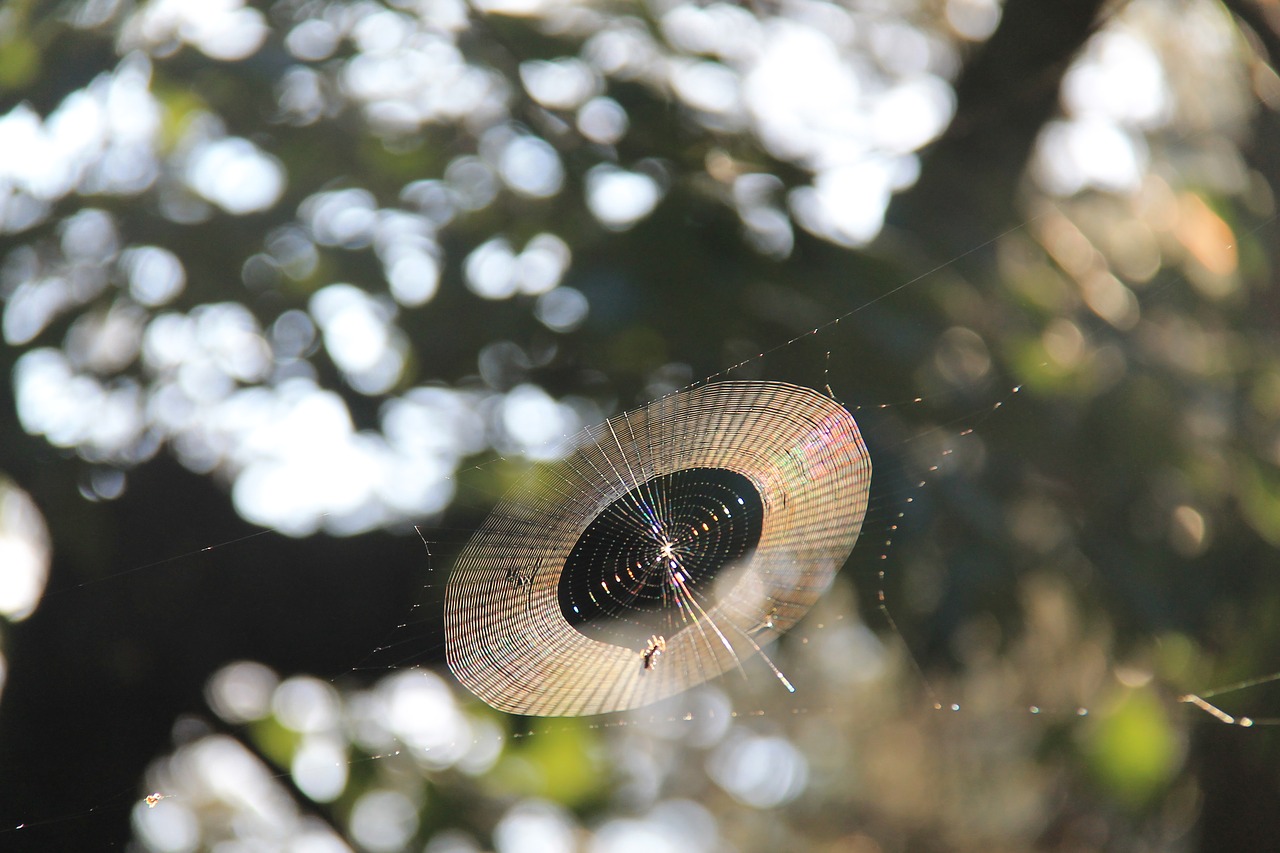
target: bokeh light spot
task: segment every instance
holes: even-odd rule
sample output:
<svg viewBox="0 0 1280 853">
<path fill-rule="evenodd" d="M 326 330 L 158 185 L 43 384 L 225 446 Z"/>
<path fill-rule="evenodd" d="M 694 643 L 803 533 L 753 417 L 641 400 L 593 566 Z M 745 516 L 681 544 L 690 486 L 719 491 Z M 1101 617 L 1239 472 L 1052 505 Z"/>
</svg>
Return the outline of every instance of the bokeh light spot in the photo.
<svg viewBox="0 0 1280 853">
<path fill-rule="evenodd" d="M 588 208 L 601 224 L 612 230 L 626 230 L 653 211 L 662 194 L 657 182 L 649 176 L 641 173 L 628 171 L 611 165 L 603 164 L 592 168 L 586 177 L 586 200 Z"/>
<path fill-rule="evenodd" d="M 46 584 L 51 560 L 51 543 L 45 522 L 34 502 L 25 492 L 6 480 L 0 479 L 0 567 L 0 615 L 12 621 L 22 620 L 35 611 Z"/>
<path fill-rule="evenodd" d="M 186 173 L 188 182 L 195 192 L 233 215 L 243 215 L 268 209 L 279 199 L 285 188 L 285 171 L 282 163 L 247 140 L 235 137 L 202 142 L 191 154 Z"/>
</svg>

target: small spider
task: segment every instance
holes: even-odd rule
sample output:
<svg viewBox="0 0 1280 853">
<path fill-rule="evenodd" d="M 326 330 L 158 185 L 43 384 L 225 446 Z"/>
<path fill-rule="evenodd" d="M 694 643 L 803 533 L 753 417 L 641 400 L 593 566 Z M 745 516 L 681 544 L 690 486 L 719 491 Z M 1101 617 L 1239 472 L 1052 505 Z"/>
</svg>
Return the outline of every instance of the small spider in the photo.
<svg viewBox="0 0 1280 853">
<path fill-rule="evenodd" d="M 757 634 L 763 631 L 775 628 L 775 621 L 778 614 L 778 609 L 775 605 L 768 612 L 761 621 L 757 622 L 748 632 L 748 634 Z"/>
<path fill-rule="evenodd" d="M 649 638 L 647 649 L 643 652 L 643 668 L 647 670 L 655 669 L 657 663 L 657 659 L 666 649 L 666 641 L 664 636 L 658 635 L 654 635 Z"/>
<path fill-rule="evenodd" d="M 509 566 L 506 570 L 506 580 L 516 586 L 522 586 L 532 581 L 538 570 L 541 564 L 541 558 L 539 558 L 532 567 L 526 566 Z"/>
<path fill-rule="evenodd" d="M 168 795 L 165 795 L 158 792 L 154 792 L 143 799 L 149 808 L 153 808 L 162 800 L 168 798 Z"/>
</svg>

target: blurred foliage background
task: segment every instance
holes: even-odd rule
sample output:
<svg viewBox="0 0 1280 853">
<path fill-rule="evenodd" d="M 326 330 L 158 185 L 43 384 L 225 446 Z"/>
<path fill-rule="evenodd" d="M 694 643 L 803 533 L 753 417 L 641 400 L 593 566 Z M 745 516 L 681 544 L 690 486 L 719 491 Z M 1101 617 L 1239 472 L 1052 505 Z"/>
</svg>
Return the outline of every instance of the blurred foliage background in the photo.
<svg viewBox="0 0 1280 853">
<path fill-rule="evenodd" d="M 1178 699 L 1280 669 L 1280 309 L 1276 289 L 1280 13 L 1266 0 L 1005 1 L 986 0 L 568 3 L 547 0 L 8 1 L 0 10 L 0 617 L 0 846 L 16 849 L 263 850 L 1272 850 L 1280 807 L 1279 693 L 1262 685 L 1211 699 L 1260 726 L 1227 726 Z M 441 669 L 437 593 L 451 556 L 513 476 L 578 428 L 713 374 L 831 385 L 864 424 L 878 472 L 870 526 L 835 588 L 773 655 L 800 691 L 788 696 L 761 666 L 631 718 L 583 721 L 506 719 L 465 696 Z M 881 567 L 900 636 L 874 606 Z"/>
</svg>

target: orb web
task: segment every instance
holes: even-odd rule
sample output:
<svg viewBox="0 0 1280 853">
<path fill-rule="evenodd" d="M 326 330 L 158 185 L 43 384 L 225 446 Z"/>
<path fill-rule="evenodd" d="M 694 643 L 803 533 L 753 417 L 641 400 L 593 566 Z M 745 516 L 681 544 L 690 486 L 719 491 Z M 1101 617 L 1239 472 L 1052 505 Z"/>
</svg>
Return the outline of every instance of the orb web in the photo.
<svg viewBox="0 0 1280 853">
<path fill-rule="evenodd" d="M 811 389 L 777 382 L 719 382 L 671 395 L 583 432 L 563 460 L 531 470 L 498 504 L 461 553 L 445 588 L 446 659 L 457 679 L 485 702 L 503 711 L 538 716 L 585 715 L 632 709 L 672 696 L 735 667 L 769 641 L 792 627 L 824 592 L 854 546 L 866 513 L 872 466 L 855 420 L 841 405 Z"/>
<path fill-rule="evenodd" d="M 725 468 L 689 468 L 649 479 L 610 504 L 588 526 L 572 548 L 559 579 L 558 594 L 562 616 L 584 635 L 623 645 L 644 644 L 650 636 L 665 636 L 679 629 L 686 607 L 679 597 L 706 598 L 721 568 L 746 556 L 759 543 L 764 509 L 758 492 L 745 475 Z"/>
</svg>

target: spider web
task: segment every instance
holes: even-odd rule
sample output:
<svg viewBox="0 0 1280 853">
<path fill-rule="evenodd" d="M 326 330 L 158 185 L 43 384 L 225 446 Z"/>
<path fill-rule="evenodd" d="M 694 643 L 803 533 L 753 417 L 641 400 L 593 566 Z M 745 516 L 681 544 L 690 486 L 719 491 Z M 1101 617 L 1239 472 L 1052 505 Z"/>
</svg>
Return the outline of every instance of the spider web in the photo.
<svg viewBox="0 0 1280 853">
<path fill-rule="evenodd" d="M 800 619 L 826 588 L 853 548 L 866 512 L 871 471 L 870 459 L 851 414 L 813 390 L 775 383 L 721 382 L 674 394 L 587 431 L 575 450 L 558 463 L 533 471 L 493 512 L 460 557 L 447 585 L 444 615 L 449 666 L 462 683 L 495 708 L 528 715 L 569 716 L 631 709 L 673 695 L 733 668 Z M 595 639 L 579 628 L 594 621 L 610 623 L 596 630 L 609 639 Z M 650 647 L 635 645 L 646 633 L 654 638 Z"/>
<path fill-rule="evenodd" d="M 602 685 L 639 684 L 675 683 L 682 689 L 728 669 L 735 669 L 768 640 L 765 634 L 776 626 L 766 625 L 767 632 L 751 633 L 773 612 L 767 596 L 759 603 L 736 614 L 721 606 L 717 591 L 720 571 L 709 571 L 706 578 L 692 571 L 686 600 L 716 617 L 701 620 L 702 630 L 698 632 L 698 622 L 687 622 L 660 607 L 654 610 L 615 587 L 599 606 L 597 615 L 576 625 L 566 612 L 559 582 L 544 595 L 543 606 L 535 612 L 525 608 L 521 630 L 536 638 L 517 645 L 518 653 L 500 662 L 506 683 L 521 683 L 522 689 L 512 691 L 518 698 L 541 694 L 545 707 L 555 711 L 587 707 L 582 689 L 571 699 L 557 683 L 559 660 L 554 657 L 569 648 L 594 649 L 600 644 L 622 650 L 616 653 L 629 669 L 621 676 L 600 679 Z M 610 485 L 591 505 L 597 512 L 575 515 L 576 524 L 586 523 L 581 532 L 584 536 L 597 518 L 610 517 L 610 507 L 619 507 L 613 515 L 645 517 L 646 510 L 694 499 L 680 492 L 693 487 L 688 483 L 662 479 L 681 472 L 696 472 L 699 467 L 683 468 L 662 474 L 636 465 L 634 470 L 613 470 L 614 465 L 599 478 Z M 536 555 L 546 553 L 535 545 L 526 553 L 534 557 L 532 568 L 526 562 L 504 567 L 480 559 L 475 570 L 488 580 L 476 580 L 477 587 L 486 584 L 508 592 L 517 588 L 524 595 L 543 578 L 552 578 L 554 565 L 539 564 Z M 1266 679 L 1256 679 L 1184 698 L 1222 721 L 1245 725 L 1251 718 L 1232 716 L 1208 701 L 1224 691 L 1250 686 Z M 593 440 L 600 461 L 623 462 L 621 469 L 628 469 L 627 460 L 640 459 L 643 447 L 632 447 L 632 457 L 624 451 L 614 458 L 604 435 Z M 589 539 L 611 554 L 610 545 L 627 538 L 627 534 L 606 530 L 596 539 Z M 470 610 L 460 608 L 465 614 L 485 613 L 493 596 L 475 593 Z M 697 480 L 697 474 L 690 474 L 697 487 L 693 491 L 703 495 L 728 488 Z M 526 539 L 536 539 L 542 533 L 533 522 L 514 523 Z M 495 518 L 520 519 L 521 513 L 505 503 L 495 514 Z M 680 630 L 691 638 L 697 633 L 699 642 L 681 646 L 671 639 Z M 586 541 L 580 537 L 572 541 L 570 552 L 560 564 L 560 581 L 567 577 L 563 567 L 571 561 L 573 547 Z M 630 541 L 645 542 L 645 528 L 638 521 Z M 741 536 L 727 531 L 723 540 L 753 542 L 750 532 Z M 681 708 L 703 708 L 699 695 L 690 695 Z M 507 709 L 522 713 L 539 713 L 535 705 L 512 705 Z M 542 474 L 532 476 L 525 485 L 536 493 L 538 484 L 546 484 Z M 661 555 L 669 541 L 653 537 L 647 541 Z M 673 591 L 670 584 L 660 581 L 646 586 L 657 591 L 659 601 L 663 590 Z M 949 699 L 953 698 L 948 685 L 935 683 L 934 692 Z M 632 413 L 609 422 L 615 426 L 631 425 Z M 592 661 L 587 661 L 578 679 L 590 678 Z M 574 593 L 570 582 L 570 598 L 585 606 L 581 593 Z M 629 695 L 639 701 L 646 701 L 641 690 L 631 689 Z M 817 621 L 813 633 L 816 640 L 821 637 L 823 622 Z M 467 620 L 459 618 L 457 631 L 465 636 Z M 552 485 L 574 482 L 559 475 Z M 586 635 L 597 646 L 588 646 L 579 638 Z M 1026 709 L 1035 715 L 1041 710 L 1039 705 Z M 663 645 L 650 641 L 649 637 L 662 637 Z M 904 722 L 911 715 L 901 712 L 897 718 Z M 611 494 L 610 502 L 600 505 L 600 500 Z M 601 710 L 613 707 L 602 699 Z M 705 470 L 735 470 L 727 468 L 709 467 Z M 795 340 L 780 345 L 790 349 Z M 827 707 L 810 702 L 809 708 Z M 728 641 L 721 643 L 716 631 Z M 733 576 L 732 566 L 724 574 Z M 475 677 L 478 684 L 484 680 L 483 676 Z M 742 642 L 741 633 L 751 642 Z M 730 553 L 740 546 L 727 548 Z M 914 280 L 899 286 L 908 287 Z"/>
</svg>

